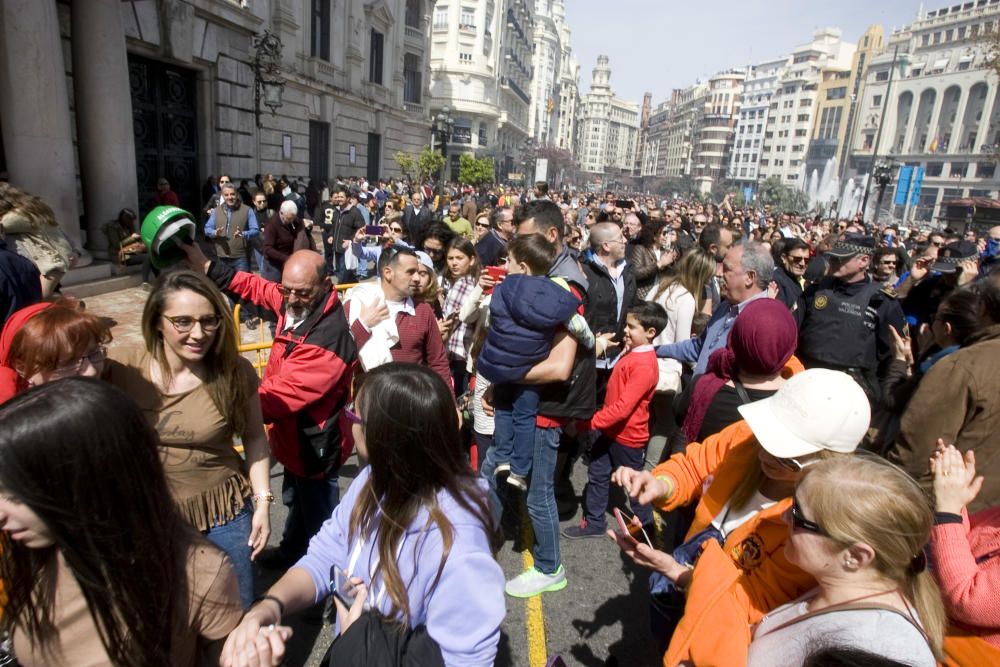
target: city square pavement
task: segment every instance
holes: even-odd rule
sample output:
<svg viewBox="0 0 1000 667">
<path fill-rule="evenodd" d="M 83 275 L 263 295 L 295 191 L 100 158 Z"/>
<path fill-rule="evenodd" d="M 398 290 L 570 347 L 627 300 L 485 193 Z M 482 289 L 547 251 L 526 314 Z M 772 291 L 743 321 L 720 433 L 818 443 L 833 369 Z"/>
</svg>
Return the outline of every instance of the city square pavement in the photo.
<svg viewBox="0 0 1000 667">
<path fill-rule="evenodd" d="M 604 665 L 640 666 L 660 664 L 652 646 L 648 628 L 647 577 L 645 571 L 637 567 L 606 537 L 573 541 L 561 540 L 562 556 L 569 583 L 566 589 L 529 601 L 507 598 L 507 615 L 503 624 L 499 655 L 496 664 L 502 666 L 543 667 L 546 656 L 561 654 L 567 664 L 594 667 Z M 87 309 L 109 320 L 114 338 L 110 347 L 141 346 L 140 317 L 147 294 L 141 287 L 85 298 Z M 319 609 L 288 618 L 295 631 L 285 664 L 293 667 L 318 665 L 331 639 L 331 626 L 320 620 Z M 524 558 L 515 540 L 507 539 L 496 557 L 509 579 L 524 569 Z M 273 506 L 270 545 L 278 545 L 286 512 L 280 501 Z M 357 470 L 357 459 L 353 455 L 341 470 L 341 489 L 346 489 Z M 585 467 L 577 463 L 571 481 L 579 497 L 587 477 Z M 278 575 L 260 569 L 257 593 L 261 594 Z M 272 471 L 272 492 L 280 499 L 282 469 L 277 464 Z M 580 522 L 580 509 L 567 507 L 562 527 Z M 257 341 L 259 332 L 244 328 L 242 336 L 245 343 Z"/>
</svg>

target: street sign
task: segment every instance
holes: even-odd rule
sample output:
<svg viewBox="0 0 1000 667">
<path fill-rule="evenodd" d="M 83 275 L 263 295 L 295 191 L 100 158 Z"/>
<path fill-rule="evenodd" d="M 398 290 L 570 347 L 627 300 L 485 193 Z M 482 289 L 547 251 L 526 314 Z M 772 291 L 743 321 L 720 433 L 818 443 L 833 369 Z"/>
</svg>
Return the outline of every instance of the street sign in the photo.
<svg viewBox="0 0 1000 667">
<path fill-rule="evenodd" d="M 547 181 L 547 176 L 548 160 L 545 158 L 539 158 L 536 160 L 535 175 L 535 181 Z"/>
<path fill-rule="evenodd" d="M 904 166 L 899 169 L 894 205 L 904 205 L 906 204 L 913 175 L 914 167 L 910 166 Z"/>
<path fill-rule="evenodd" d="M 922 184 L 925 174 L 925 167 L 921 166 L 916 168 L 915 176 L 914 176 L 909 205 L 917 205 L 918 203 L 921 192 Z"/>
</svg>

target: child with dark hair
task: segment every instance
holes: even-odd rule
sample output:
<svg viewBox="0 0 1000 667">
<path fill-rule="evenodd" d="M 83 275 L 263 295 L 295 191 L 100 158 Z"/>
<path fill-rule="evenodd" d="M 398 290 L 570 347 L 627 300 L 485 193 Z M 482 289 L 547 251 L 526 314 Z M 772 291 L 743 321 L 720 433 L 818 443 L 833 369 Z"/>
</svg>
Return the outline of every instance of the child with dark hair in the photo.
<svg viewBox="0 0 1000 667">
<path fill-rule="evenodd" d="M 566 281 L 545 277 L 556 256 L 555 247 L 541 234 L 531 234 L 517 238 L 508 244 L 507 277 L 495 287 L 491 298 L 489 330 L 477 364 L 478 372 L 494 385 L 494 442 L 497 465 L 496 473 L 509 472 L 507 483 L 527 491 L 527 476 L 530 472 L 534 447 L 534 431 L 540 397 L 538 387 L 524 383 L 526 374 L 536 364 L 549 356 L 557 330 L 564 329 L 589 349 L 595 347 L 595 339 L 582 315 L 577 312 L 581 301 L 571 293 Z"/>
<path fill-rule="evenodd" d="M 599 431 L 599 436 L 592 446 L 588 468 L 588 483 L 584 499 L 584 517 L 580 526 L 572 526 L 562 530 L 562 535 L 570 539 L 603 536 L 606 529 L 605 513 L 607 506 L 611 474 L 617 467 L 626 467 L 639 471 L 643 470 L 645 449 L 649 439 L 649 405 L 658 381 L 659 371 L 652 341 L 667 324 L 667 312 L 657 303 L 643 301 L 628 309 L 624 337 L 627 348 L 613 368 L 609 381 L 605 403 L 589 421 L 578 424 L 579 431 Z M 650 528 L 653 520 L 651 506 L 639 504 L 636 498 L 630 498 L 632 510 L 646 529 Z"/>
</svg>

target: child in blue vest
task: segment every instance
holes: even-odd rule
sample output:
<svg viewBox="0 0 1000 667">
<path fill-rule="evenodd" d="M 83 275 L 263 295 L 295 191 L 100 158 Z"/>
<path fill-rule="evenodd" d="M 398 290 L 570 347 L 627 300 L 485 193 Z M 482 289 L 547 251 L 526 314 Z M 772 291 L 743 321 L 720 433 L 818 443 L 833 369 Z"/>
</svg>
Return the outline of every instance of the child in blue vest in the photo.
<svg viewBox="0 0 1000 667">
<path fill-rule="evenodd" d="M 491 298 L 489 327 L 486 340 L 477 363 L 478 372 L 494 385 L 494 442 L 497 473 L 509 471 L 508 483 L 522 490 L 527 490 L 527 477 L 531 469 L 534 446 L 534 430 L 540 399 L 540 385 L 523 384 L 524 377 L 534 365 L 549 357 L 556 332 L 564 328 L 588 349 L 595 347 L 595 339 L 585 320 L 577 311 L 581 303 L 563 280 L 545 277 L 556 256 L 555 247 L 538 233 L 514 239 L 508 246 L 507 277 L 495 287 Z"/>
</svg>

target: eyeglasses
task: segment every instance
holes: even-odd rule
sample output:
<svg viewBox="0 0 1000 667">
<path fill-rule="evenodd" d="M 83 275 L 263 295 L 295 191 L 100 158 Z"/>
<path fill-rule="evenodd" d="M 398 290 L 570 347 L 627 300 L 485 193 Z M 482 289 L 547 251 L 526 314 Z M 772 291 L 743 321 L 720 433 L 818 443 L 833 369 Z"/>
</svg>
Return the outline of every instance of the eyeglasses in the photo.
<svg viewBox="0 0 1000 667">
<path fill-rule="evenodd" d="M 398 233 L 402 233 L 403 231 L 402 227 L 398 226 L 390 226 L 389 229 L 391 232 Z"/>
<path fill-rule="evenodd" d="M 194 318 L 186 316 L 178 316 L 174 317 L 163 315 L 163 317 L 169 321 L 178 333 L 189 333 L 197 322 L 205 334 L 212 333 L 220 327 L 223 318 L 218 315 L 207 316 L 200 318 Z"/>
<path fill-rule="evenodd" d="M 820 535 L 827 535 L 826 531 L 817 523 L 806 518 L 805 517 L 797 500 L 793 495 L 793 503 L 790 511 L 793 528 L 802 530 Z"/>
<path fill-rule="evenodd" d="M 489 223 L 483 223 L 477 222 L 475 227 L 489 228 Z"/>
<path fill-rule="evenodd" d="M 894 266 L 898 263 L 897 262 L 893 260 L 884 260 L 879 262 L 880 265 L 890 266 Z"/>
<path fill-rule="evenodd" d="M 353 402 L 350 406 L 346 406 L 343 411 L 344 416 L 349 422 L 353 424 L 364 425 L 365 421 L 354 411 L 354 407 Z"/>
<path fill-rule="evenodd" d="M 425 245 L 423 248 L 424 252 L 429 253 L 427 254 L 434 255 L 439 254 L 443 252 L 445 248 L 435 248 L 429 247 Z"/>
<path fill-rule="evenodd" d="M 278 285 L 279 292 L 284 298 L 293 295 L 299 298 L 307 299 L 313 296 L 313 290 L 307 289 L 297 289 L 289 288 L 283 285 Z"/>
<path fill-rule="evenodd" d="M 799 256 L 785 255 L 790 263 L 797 264 L 806 264 L 809 260 L 809 256 Z"/>
<path fill-rule="evenodd" d="M 96 368 L 104 363 L 107 357 L 107 348 L 103 345 L 99 345 L 82 357 L 81 357 L 55 369 L 50 375 L 52 379 L 61 379 L 78 375 L 83 368 L 84 364 L 89 361 L 90 364 Z"/>
</svg>

